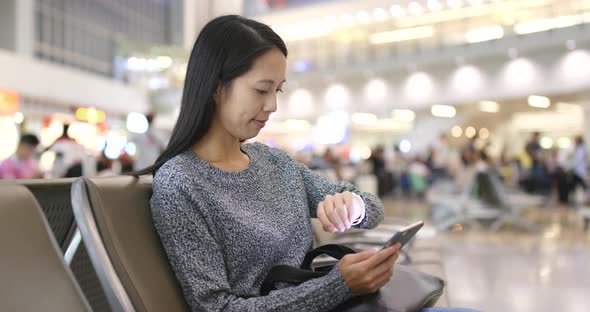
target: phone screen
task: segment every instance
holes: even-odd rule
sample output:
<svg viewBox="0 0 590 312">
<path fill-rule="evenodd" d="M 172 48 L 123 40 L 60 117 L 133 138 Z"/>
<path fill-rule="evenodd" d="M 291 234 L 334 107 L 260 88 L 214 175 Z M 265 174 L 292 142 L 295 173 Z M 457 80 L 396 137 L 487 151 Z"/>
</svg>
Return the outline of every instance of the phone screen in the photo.
<svg viewBox="0 0 590 312">
<path fill-rule="evenodd" d="M 384 249 L 393 245 L 399 242 L 401 243 L 400 249 L 409 241 L 410 241 L 419 230 L 424 224 L 422 220 L 401 229 L 393 235 L 391 239 L 387 242 L 383 248 Z"/>
</svg>

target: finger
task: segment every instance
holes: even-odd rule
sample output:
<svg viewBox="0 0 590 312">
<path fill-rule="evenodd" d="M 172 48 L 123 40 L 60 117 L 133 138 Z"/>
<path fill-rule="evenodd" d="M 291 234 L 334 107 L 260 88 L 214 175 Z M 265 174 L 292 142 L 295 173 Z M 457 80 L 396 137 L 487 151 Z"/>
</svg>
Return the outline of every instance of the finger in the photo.
<svg viewBox="0 0 590 312">
<path fill-rule="evenodd" d="M 328 218 L 333 226 L 340 231 L 344 231 L 345 228 L 343 223 L 339 215 L 336 210 L 334 203 L 334 199 L 333 196 L 329 195 L 325 198 L 324 202 L 324 206 L 325 212 Z"/>
<path fill-rule="evenodd" d="M 349 229 L 351 224 L 350 220 L 349 222 L 348 209 L 349 209 L 346 205 L 343 196 L 340 194 L 338 194 L 334 196 L 334 202 L 336 211 L 338 214 L 345 227 L 345 229 Z"/>
<path fill-rule="evenodd" d="M 353 221 L 360 216 L 360 212 L 355 210 L 357 210 L 353 203 L 353 197 L 351 192 L 348 191 L 341 193 L 345 204 L 348 210 L 348 221 L 351 226 Z"/>
<path fill-rule="evenodd" d="M 349 254 L 345 256 L 351 264 L 358 263 L 366 260 L 372 257 L 379 252 L 378 251 L 377 249 L 370 249 L 358 253 L 350 254 Z"/>
<path fill-rule="evenodd" d="M 367 266 L 370 268 L 374 268 L 380 264 L 385 261 L 399 250 L 399 246 L 398 244 L 394 245 L 394 246 L 386 248 L 380 251 L 374 256 L 369 259 L 365 260 L 367 261 Z"/>
<path fill-rule="evenodd" d="M 324 231 L 332 233 L 335 232 L 335 228 L 336 229 L 326 215 L 324 202 L 320 202 L 318 205 L 317 214 L 317 216 L 321 223 L 324 230 Z"/>
<path fill-rule="evenodd" d="M 391 279 L 391 276 L 387 275 L 386 275 L 379 277 L 379 279 L 374 283 L 376 284 L 375 291 L 377 291 L 387 284 Z"/>
<path fill-rule="evenodd" d="M 370 276 L 376 278 L 380 276 L 381 275 L 387 274 L 387 272 L 391 270 L 392 271 L 396 261 L 397 261 L 399 253 L 397 251 L 396 253 L 380 264 L 376 267 L 370 272 Z"/>
</svg>

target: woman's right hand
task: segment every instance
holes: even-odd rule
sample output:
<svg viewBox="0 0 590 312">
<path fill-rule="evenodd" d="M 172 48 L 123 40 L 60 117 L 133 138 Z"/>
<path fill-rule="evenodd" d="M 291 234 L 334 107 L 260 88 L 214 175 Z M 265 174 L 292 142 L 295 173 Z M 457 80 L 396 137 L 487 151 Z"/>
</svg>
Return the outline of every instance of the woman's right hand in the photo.
<svg viewBox="0 0 590 312">
<path fill-rule="evenodd" d="M 349 254 L 345 256 L 340 260 L 338 265 L 342 276 L 344 280 L 354 294 L 365 294 L 374 293 L 386 284 L 392 277 L 394 269 L 394 265 L 399 255 L 398 251 L 401 245 L 399 243 L 395 245 L 379 251 L 375 249 L 369 250 L 354 254 Z"/>
</svg>

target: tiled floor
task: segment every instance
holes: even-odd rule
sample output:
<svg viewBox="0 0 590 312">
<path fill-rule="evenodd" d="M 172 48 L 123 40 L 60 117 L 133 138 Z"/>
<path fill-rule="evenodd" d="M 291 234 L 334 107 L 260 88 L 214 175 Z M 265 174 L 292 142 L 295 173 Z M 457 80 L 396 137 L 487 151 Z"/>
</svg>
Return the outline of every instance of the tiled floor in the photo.
<svg viewBox="0 0 590 312">
<path fill-rule="evenodd" d="M 566 311 L 571 312 L 590 312 L 590 233 L 583 233 L 581 220 L 573 210 L 564 210 L 545 208 L 534 208 L 525 216 L 542 230 L 535 235 L 508 228 L 501 229 L 499 233 L 493 234 L 485 230 L 466 229 L 455 233 L 440 233 L 442 252 L 448 284 L 447 288 L 451 306 L 475 308 L 487 312 L 544 312 Z M 396 201 L 385 201 L 386 215 L 406 218 L 411 220 L 426 219 L 428 215 L 428 206 L 416 200 Z"/>
</svg>

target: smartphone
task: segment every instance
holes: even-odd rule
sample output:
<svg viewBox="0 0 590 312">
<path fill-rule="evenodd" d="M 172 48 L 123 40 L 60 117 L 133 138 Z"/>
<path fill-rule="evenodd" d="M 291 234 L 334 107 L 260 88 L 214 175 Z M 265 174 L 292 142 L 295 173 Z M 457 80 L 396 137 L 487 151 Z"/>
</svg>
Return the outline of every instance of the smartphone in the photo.
<svg viewBox="0 0 590 312">
<path fill-rule="evenodd" d="M 395 233 L 382 249 L 392 246 L 399 242 L 401 245 L 400 249 L 409 241 L 411 240 L 424 224 L 422 220 L 415 223 L 405 227 Z"/>
</svg>

